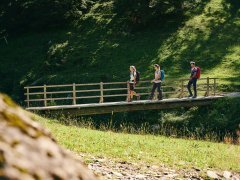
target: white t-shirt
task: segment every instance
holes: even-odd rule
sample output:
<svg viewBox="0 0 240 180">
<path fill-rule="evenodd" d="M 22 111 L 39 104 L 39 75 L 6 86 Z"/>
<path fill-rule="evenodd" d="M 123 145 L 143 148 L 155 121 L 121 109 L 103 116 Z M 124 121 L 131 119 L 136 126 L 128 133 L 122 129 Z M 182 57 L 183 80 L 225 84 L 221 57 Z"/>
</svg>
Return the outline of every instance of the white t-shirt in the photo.
<svg viewBox="0 0 240 180">
<path fill-rule="evenodd" d="M 136 72 L 134 71 L 135 72 L 130 72 L 130 83 L 134 83 L 134 81 L 136 76 Z"/>
<path fill-rule="evenodd" d="M 162 71 L 159 70 L 155 71 L 155 78 L 154 83 L 160 83 L 161 81 L 161 72 Z M 159 78 L 159 76 L 160 76 L 160 77 Z M 157 79 L 159 80 L 156 80 Z"/>
</svg>

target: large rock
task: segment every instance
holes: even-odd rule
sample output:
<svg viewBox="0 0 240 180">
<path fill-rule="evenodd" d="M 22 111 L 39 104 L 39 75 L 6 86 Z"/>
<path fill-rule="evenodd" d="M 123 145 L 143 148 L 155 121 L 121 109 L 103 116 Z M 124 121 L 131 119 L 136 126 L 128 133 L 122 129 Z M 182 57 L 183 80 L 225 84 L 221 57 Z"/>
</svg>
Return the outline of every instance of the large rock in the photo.
<svg viewBox="0 0 240 180">
<path fill-rule="evenodd" d="M 31 119 L 27 113 L 11 101 L 11 99 L 6 96 L 0 94 L 0 179 L 22 179 L 26 180 L 35 179 L 43 180 L 54 179 L 68 179 L 66 180 L 84 179 L 89 180 L 96 179 L 95 175 L 87 169 L 83 163 L 73 155 L 59 146 L 49 132 L 37 123 L 31 120 Z"/>
</svg>

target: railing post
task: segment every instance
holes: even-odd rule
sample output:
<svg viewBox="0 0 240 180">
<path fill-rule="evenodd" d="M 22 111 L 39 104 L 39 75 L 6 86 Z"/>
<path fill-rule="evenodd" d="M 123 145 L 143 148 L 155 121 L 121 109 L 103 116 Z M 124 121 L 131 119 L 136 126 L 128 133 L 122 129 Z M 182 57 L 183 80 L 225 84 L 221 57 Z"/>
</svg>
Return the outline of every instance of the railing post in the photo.
<svg viewBox="0 0 240 180">
<path fill-rule="evenodd" d="M 129 101 L 130 99 L 130 85 L 128 80 L 127 83 L 127 96 L 126 101 Z"/>
<path fill-rule="evenodd" d="M 73 105 L 76 105 L 76 85 L 77 84 L 73 83 Z"/>
<path fill-rule="evenodd" d="M 207 77 L 207 87 L 206 96 L 209 96 L 209 77 Z"/>
<path fill-rule="evenodd" d="M 47 88 L 45 84 L 44 87 L 44 105 L 46 108 L 47 104 L 47 93 L 46 95 L 47 91 Z"/>
<path fill-rule="evenodd" d="M 30 100 L 29 95 L 29 87 L 27 87 L 27 106 L 29 109 L 30 105 L 29 98 Z"/>
<path fill-rule="evenodd" d="M 179 96 L 179 98 L 183 98 L 184 90 L 184 80 L 181 80 L 181 92 Z"/>
<path fill-rule="evenodd" d="M 214 97 L 216 94 L 216 78 L 214 78 Z"/>
<path fill-rule="evenodd" d="M 181 83 L 181 98 L 183 98 L 184 92 L 184 80 L 182 80 Z"/>
<path fill-rule="evenodd" d="M 104 90 L 103 86 L 103 82 L 100 82 L 100 99 L 99 103 L 103 103 L 104 102 L 103 91 Z"/>
</svg>

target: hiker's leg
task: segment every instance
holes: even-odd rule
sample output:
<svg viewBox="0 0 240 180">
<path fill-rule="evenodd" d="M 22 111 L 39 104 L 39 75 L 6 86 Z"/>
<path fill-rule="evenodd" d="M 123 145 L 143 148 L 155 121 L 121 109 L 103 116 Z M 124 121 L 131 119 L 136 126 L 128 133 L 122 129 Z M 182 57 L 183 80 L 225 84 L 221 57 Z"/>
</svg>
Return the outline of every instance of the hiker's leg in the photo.
<svg viewBox="0 0 240 180">
<path fill-rule="evenodd" d="M 134 95 L 135 96 L 138 94 L 134 91 L 132 91 L 132 99 Z"/>
<path fill-rule="evenodd" d="M 157 88 L 156 83 L 153 83 L 153 85 L 150 97 L 148 98 L 151 99 L 152 99 L 154 95 L 156 88 Z"/>
<path fill-rule="evenodd" d="M 133 92 L 134 88 L 132 83 L 130 83 L 129 86 L 130 90 L 129 88 L 129 96 L 128 101 L 132 101 L 131 100 L 133 97 Z"/>
<path fill-rule="evenodd" d="M 135 84 L 132 84 L 132 99 L 133 97 L 133 96 L 137 96 L 137 94 L 135 90 Z"/>
<path fill-rule="evenodd" d="M 188 91 L 190 96 L 192 96 L 191 85 L 193 84 L 192 80 L 189 80 L 187 87 Z"/>
<path fill-rule="evenodd" d="M 194 92 L 194 96 L 197 97 L 197 79 L 193 79 L 193 86 Z"/>
<path fill-rule="evenodd" d="M 134 93 L 134 94 L 137 98 L 137 100 L 140 100 L 140 94 L 138 94 L 135 90 Z M 135 83 L 134 85 L 134 89 L 135 89 L 136 85 Z"/>
<path fill-rule="evenodd" d="M 162 95 L 161 82 L 157 84 L 158 94 L 159 92 L 158 96 L 158 100 L 162 100 Z"/>
</svg>

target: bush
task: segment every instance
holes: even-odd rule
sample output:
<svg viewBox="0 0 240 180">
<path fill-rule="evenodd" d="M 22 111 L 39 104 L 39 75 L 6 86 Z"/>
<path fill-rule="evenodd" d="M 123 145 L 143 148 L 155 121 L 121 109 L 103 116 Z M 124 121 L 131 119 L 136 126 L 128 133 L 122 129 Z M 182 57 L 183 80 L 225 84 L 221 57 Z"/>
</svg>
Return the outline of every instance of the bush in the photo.
<svg viewBox="0 0 240 180">
<path fill-rule="evenodd" d="M 115 0 L 114 2 L 115 12 L 124 19 L 123 22 L 126 23 L 132 27 L 143 27 L 151 23 L 154 27 L 157 23 L 164 22 L 165 19 L 172 17 L 176 18 L 176 17 L 180 18 L 184 16 L 184 12 L 193 11 L 193 8 L 197 10 L 199 6 L 204 6 L 203 0 L 197 0 L 199 1 L 193 0 L 188 1 L 186 0 L 169 0 L 165 1 L 161 0 L 130 0 L 132 1 L 124 0 Z"/>
</svg>

